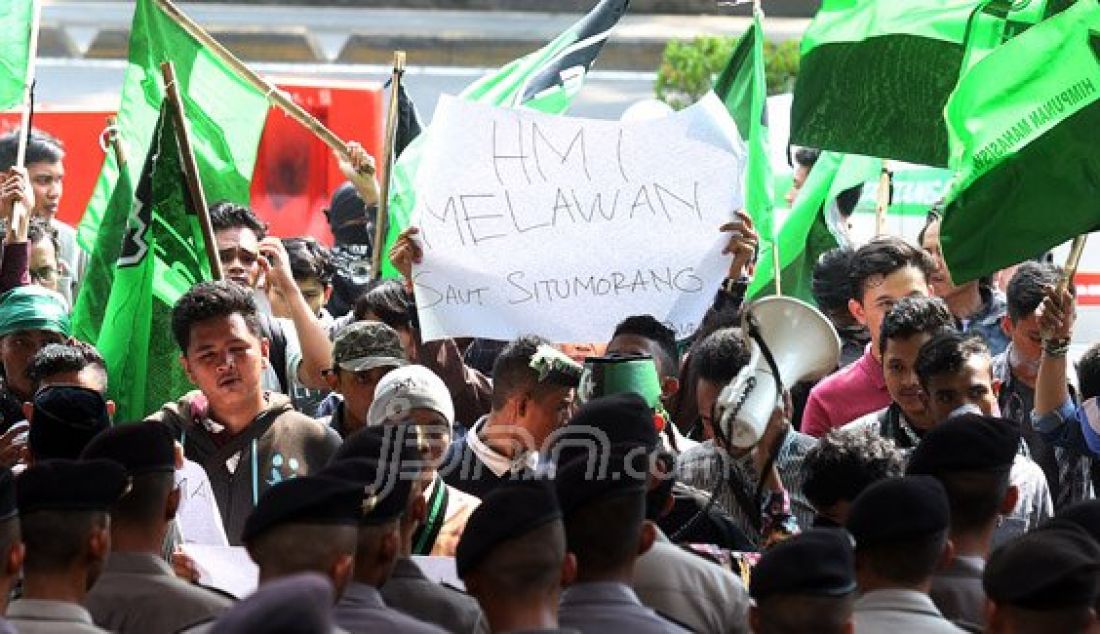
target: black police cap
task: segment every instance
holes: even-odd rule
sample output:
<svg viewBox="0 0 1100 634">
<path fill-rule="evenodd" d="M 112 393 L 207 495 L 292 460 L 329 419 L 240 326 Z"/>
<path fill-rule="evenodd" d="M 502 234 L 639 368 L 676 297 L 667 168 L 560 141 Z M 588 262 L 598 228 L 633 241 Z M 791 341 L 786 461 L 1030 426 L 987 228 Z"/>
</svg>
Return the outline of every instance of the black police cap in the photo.
<svg viewBox="0 0 1100 634">
<path fill-rule="evenodd" d="M 131 476 L 153 473 L 172 473 L 175 469 L 175 451 L 174 438 L 171 431 L 165 424 L 158 422 L 147 422 L 122 425 L 108 429 L 92 439 L 81 454 L 81 459 L 105 459 L 114 461 L 122 465 Z"/>
<path fill-rule="evenodd" d="M 408 505 L 415 474 L 402 473 L 399 464 L 361 458 L 348 458 L 333 462 L 320 471 L 317 475 L 349 483 L 357 487 L 361 494 L 359 521 L 361 525 L 374 525 L 381 524 L 399 517 L 404 513 Z"/>
<path fill-rule="evenodd" d="M 316 476 L 303 476 L 284 481 L 270 488 L 263 494 L 247 519 L 242 534 L 242 542 L 250 542 L 273 528 L 290 524 L 356 525 L 361 515 L 362 487 L 342 480 Z"/>
<path fill-rule="evenodd" d="M 110 427 L 110 419 L 105 399 L 99 392 L 79 386 L 69 385 L 46 386 L 38 391 L 33 400 L 34 411 L 28 437 L 29 447 L 36 460 L 55 459 L 75 460 L 93 437 Z"/>
<path fill-rule="evenodd" d="M 1003 545 L 990 555 L 983 574 L 983 585 L 986 594 L 994 603 L 1039 611 L 1092 606 L 1098 597 L 1100 574 L 1100 545 L 1080 527 L 1064 520 L 1056 520 Z"/>
<path fill-rule="evenodd" d="M 907 468 L 907 473 L 933 475 L 964 471 L 1009 471 L 1019 450 L 1021 435 L 1017 425 L 1004 419 L 973 414 L 964 414 L 945 421 L 928 432 L 912 452 Z"/>
<path fill-rule="evenodd" d="M 564 429 L 566 437 L 579 432 L 591 434 L 600 434 L 610 445 L 633 444 L 643 446 L 651 450 L 656 448 L 660 442 L 653 411 L 639 394 L 632 392 L 624 392 L 608 396 L 597 398 L 582 405 Z"/>
<path fill-rule="evenodd" d="M 463 577 L 476 569 L 492 552 L 496 546 L 509 540 L 521 537 L 550 522 L 561 519 L 562 515 L 552 484 L 544 479 L 516 479 L 503 482 L 485 497 L 480 504 L 469 517 L 456 551 L 456 567 L 459 577 Z"/>
<path fill-rule="evenodd" d="M 58 459 L 36 462 L 27 468 L 16 480 L 16 494 L 19 511 L 22 515 L 38 511 L 107 511 L 128 491 L 129 479 L 124 468 L 113 461 L 101 460 L 75 461 Z"/>
<path fill-rule="evenodd" d="M 335 598 L 335 592 L 330 580 L 317 573 L 302 573 L 273 580 L 264 584 L 253 594 L 234 606 L 218 619 L 210 628 L 211 634 L 251 634 L 257 632 L 272 634 L 326 633 L 333 631 L 331 608 Z"/>
<path fill-rule="evenodd" d="M 769 596 L 798 594 L 828 596 L 843 596 L 856 590 L 853 549 L 850 535 L 844 529 L 812 529 L 775 544 L 765 552 L 753 570 L 750 583 L 750 594 L 757 602 Z"/>
<path fill-rule="evenodd" d="M 581 456 L 560 466 L 555 474 L 555 489 L 564 516 L 568 516 L 573 512 L 587 505 L 601 500 L 636 494 L 645 494 L 649 474 L 644 470 L 645 461 L 636 459 L 636 455 L 625 452 L 629 447 L 615 447 L 612 451 Z"/>
<path fill-rule="evenodd" d="M 862 547 L 930 536 L 947 530 L 950 518 L 949 504 L 943 485 L 935 478 L 924 474 L 883 479 L 866 488 L 852 503 L 847 522 L 847 528 L 855 539 L 857 549 Z"/>
</svg>

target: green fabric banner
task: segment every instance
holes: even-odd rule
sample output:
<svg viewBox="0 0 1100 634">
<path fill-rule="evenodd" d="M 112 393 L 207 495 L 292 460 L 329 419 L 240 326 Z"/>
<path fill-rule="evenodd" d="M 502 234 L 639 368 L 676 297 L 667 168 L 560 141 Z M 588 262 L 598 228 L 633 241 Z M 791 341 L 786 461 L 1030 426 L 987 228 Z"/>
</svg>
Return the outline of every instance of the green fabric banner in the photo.
<svg viewBox="0 0 1100 634">
<path fill-rule="evenodd" d="M 1072 238 L 1100 228 L 1100 157 L 1096 135 L 1100 125 L 1100 4 L 1095 0 L 1079 0 L 1074 6 L 1025 32 L 984 58 L 967 72 L 950 98 L 945 113 L 950 138 L 951 164 L 957 173 L 948 193 L 941 239 L 945 257 L 955 283 L 962 283 L 1032 257 Z"/>
<path fill-rule="evenodd" d="M 939 167 L 948 165 L 948 142 L 942 112 L 962 70 L 995 48 L 1005 39 L 1041 20 L 1047 8 L 1047 0 L 1035 0 L 1015 8 L 1006 0 L 825 0 L 801 41 L 802 54 L 791 114 L 791 142 L 797 145 L 879 157 Z"/>
<path fill-rule="evenodd" d="M 883 163 L 879 159 L 855 155 L 847 155 L 827 151 L 822 153 L 810 172 L 794 203 L 791 213 L 779 229 L 776 243 L 779 247 L 781 275 L 781 291 L 783 295 L 799 298 L 812 303 L 811 286 L 811 274 L 819 255 L 839 245 L 835 229 L 829 227 L 840 219 L 835 207 L 835 197 L 846 190 L 878 177 Z M 755 274 L 748 291 L 748 297 L 753 299 L 774 293 L 774 273 L 772 265 L 772 247 L 764 243 L 760 251 Z"/>
<path fill-rule="evenodd" d="M 0 41 L 0 111 L 14 108 L 21 105 L 29 60 L 30 35 L 33 12 L 33 3 L 29 0 L 0 0 Z"/>
<path fill-rule="evenodd" d="M 144 152 L 150 145 L 164 93 L 160 64 L 166 61 L 174 62 L 186 113 L 190 123 L 191 139 L 205 193 L 210 204 L 224 199 L 248 205 L 250 184 L 258 145 L 269 107 L 266 97 L 233 71 L 162 12 L 153 0 L 138 0 L 131 29 L 128 65 L 124 80 L 118 126 L 127 150 L 130 182 L 136 182 L 145 160 Z M 95 189 L 79 226 L 78 239 L 84 250 L 91 252 L 95 245 L 98 227 L 110 203 L 120 173 L 114 155 L 108 154 Z"/>
<path fill-rule="evenodd" d="M 551 114 L 560 114 L 566 111 L 579 91 L 611 31 L 628 9 L 629 0 L 602 0 L 587 15 L 541 49 L 511 62 L 499 70 L 480 79 L 465 89 L 458 97 L 475 102 L 504 107 L 523 107 Z M 388 208 L 388 231 L 382 254 L 382 277 L 389 279 L 401 277 L 388 260 L 388 252 L 399 234 L 408 226 L 416 203 L 416 177 L 422 156 L 430 139 L 429 128 L 407 146 L 394 165 Z"/>
<path fill-rule="evenodd" d="M 738 43 L 729 62 L 714 84 L 714 91 L 725 104 L 748 148 L 748 162 L 744 182 L 745 206 L 754 223 L 762 244 L 774 241 L 773 215 L 774 179 L 770 162 L 770 144 L 767 126 L 766 87 L 763 43 L 764 37 L 759 15 L 754 15 L 753 25 Z"/>
<path fill-rule="evenodd" d="M 119 193 L 102 225 L 100 243 L 110 248 L 119 243 L 113 272 L 99 267 L 90 269 L 85 284 L 100 290 L 108 288 L 97 338 L 93 340 L 106 362 L 110 378 L 108 394 L 118 405 L 118 421 L 137 421 L 193 388 L 179 364 L 179 350 L 172 336 L 171 311 L 177 300 L 194 284 L 211 277 L 198 217 L 190 212 L 191 206 L 172 118 L 166 110 L 161 114 L 130 206 L 123 204 L 123 193 Z M 92 324 L 79 323 L 74 330 L 83 333 L 93 332 Z M 73 318 L 80 323 L 89 318 L 90 310 Z M 107 228 L 118 233 L 111 237 L 105 235 Z"/>
</svg>

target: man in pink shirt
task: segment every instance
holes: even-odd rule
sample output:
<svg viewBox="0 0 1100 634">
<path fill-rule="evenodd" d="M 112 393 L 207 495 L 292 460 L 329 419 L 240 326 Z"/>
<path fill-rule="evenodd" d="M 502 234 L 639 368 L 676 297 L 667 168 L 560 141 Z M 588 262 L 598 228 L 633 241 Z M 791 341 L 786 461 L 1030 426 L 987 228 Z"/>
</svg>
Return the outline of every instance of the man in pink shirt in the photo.
<svg viewBox="0 0 1100 634">
<path fill-rule="evenodd" d="M 849 300 L 849 309 L 857 321 L 867 327 L 871 336 L 871 342 L 860 359 L 821 381 L 811 390 L 803 415 L 801 432 L 818 437 L 859 417 L 887 406 L 891 403 L 882 368 L 879 340 L 882 321 L 894 304 L 904 296 L 930 296 L 928 280 L 935 265 L 925 251 L 897 237 L 885 236 L 873 240 L 860 248 L 852 259 L 851 277 L 853 298 Z"/>
</svg>

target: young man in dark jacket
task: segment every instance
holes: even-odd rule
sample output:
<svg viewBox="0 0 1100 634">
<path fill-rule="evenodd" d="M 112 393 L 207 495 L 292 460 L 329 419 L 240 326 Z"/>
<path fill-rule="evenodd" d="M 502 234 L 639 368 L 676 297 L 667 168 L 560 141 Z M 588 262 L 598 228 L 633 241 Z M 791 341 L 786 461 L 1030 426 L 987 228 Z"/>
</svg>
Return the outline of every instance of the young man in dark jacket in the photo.
<svg viewBox="0 0 1100 634">
<path fill-rule="evenodd" d="M 199 388 L 149 417 L 169 424 L 184 446 L 186 456 L 202 465 L 209 476 L 230 543 L 239 544 L 244 522 L 261 495 L 271 486 L 300 475 L 309 475 L 326 464 L 339 445 L 339 436 L 328 427 L 293 410 L 288 396 L 262 390 L 261 377 L 268 360 L 268 339 L 261 337 L 253 295 L 246 287 L 229 281 L 199 283 L 184 295 L 173 309 L 173 333 L 182 351 L 181 362 L 192 382 Z"/>
</svg>

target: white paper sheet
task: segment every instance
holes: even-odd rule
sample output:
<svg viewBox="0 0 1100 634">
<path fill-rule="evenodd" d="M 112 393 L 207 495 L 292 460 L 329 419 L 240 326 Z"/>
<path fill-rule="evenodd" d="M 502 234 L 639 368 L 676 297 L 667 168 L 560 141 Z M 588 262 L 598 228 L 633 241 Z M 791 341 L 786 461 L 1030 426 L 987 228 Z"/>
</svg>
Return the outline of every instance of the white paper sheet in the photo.
<svg viewBox="0 0 1100 634">
<path fill-rule="evenodd" d="M 621 318 L 635 314 L 653 314 L 682 334 L 693 331 L 709 306 L 730 262 L 721 252 L 728 238 L 717 230 L 741 205 L 745 151 L 732 120 L 716 97 L 710 95 L 695 105 L 667 118 L 628 123 L 551 116 L 533 112 L 472 104 L 448 97 L 441 98 L 433 119 L 431 138 L 417 177 L 417 206 L 412 223 L 420 227 L 425 259 L 413 270 L 422 336 L 427 340 L 463 336 L 508 340 L 525 333 L 537 333 L 558 342 L 605 341 Z"/>
<path fill-rule="evenodd" d="M 181 545 L 183 552 L 193 559 L 200 573 L 199 583 L 225 591 L 240 599 L 254 592 L 258 585 L 258 568 L 243 547 L 214 546 L 199 544 L 186 543 Z"/>
</svg>

